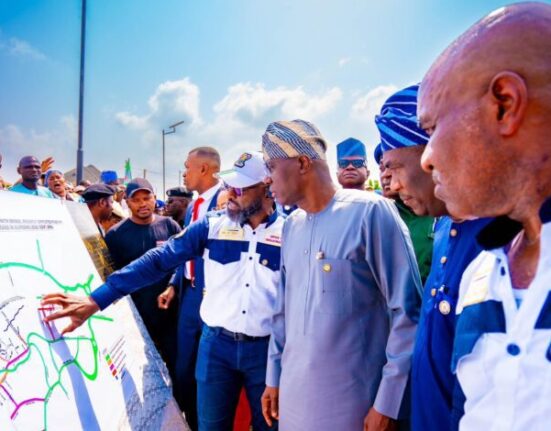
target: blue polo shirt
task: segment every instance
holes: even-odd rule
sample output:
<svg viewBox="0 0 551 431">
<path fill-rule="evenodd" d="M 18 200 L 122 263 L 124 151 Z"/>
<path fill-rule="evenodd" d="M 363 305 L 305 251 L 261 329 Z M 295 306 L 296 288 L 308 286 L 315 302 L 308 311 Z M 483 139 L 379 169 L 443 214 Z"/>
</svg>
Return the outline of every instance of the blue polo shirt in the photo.
<svg viewBox="0 0 551 431">
<path fill-rule="evenodd" d="M 45 197 L 50 198 L 54 198 L 53 194 L 48 188 L 38 185 L 36 189 L 30 189 L 23 185 L 23 183 L 19 183 L 8 189 L 13 192 L 16 192 L 31 195 Z"/>
<path fill-rule="evenodd" d="M 482 250 L 475 239 L 477 234 L 490 220 L 484 219 L 454 223 L 450 217 L 442 217 L 436 221 L 435 229 L 431 270 L 425 284 L 420 320 L 418 327 L 413 356 L 412 373 L 412 431 L 441 431 L 456 428 L 458 419 L 463 413 L 454 411 L 452 419 L 452 408 L 454 393 L 457 382 L 451 371 L 451 359 L 455 330 L 455 311 L 462 274 L 468 265 Z"/>
</svg>

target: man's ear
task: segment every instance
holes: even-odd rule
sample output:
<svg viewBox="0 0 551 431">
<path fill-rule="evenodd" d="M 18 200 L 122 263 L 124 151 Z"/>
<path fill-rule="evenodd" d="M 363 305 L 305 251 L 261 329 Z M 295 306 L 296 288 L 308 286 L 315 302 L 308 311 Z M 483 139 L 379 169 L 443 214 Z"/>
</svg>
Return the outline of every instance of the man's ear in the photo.
<svg viewBox="0 0 551 431">
<path fill-rule="evenodd" d="M 521 76 L 514 72 L 506 71 L 499 73 L 493 78 L 489 88 L 491 99 L 496 108 L 496 117 L 499 132 L 504 136 L 510 136 L 517 132 L 524 118 L 528 103 L 528 90 L 525 81 Z"/>
<path fill-rule="evenodd" d="M 300 167 L 298 171 L 302 174 L 306 173 L 311 169 L 312 165 L 312 161 L 308 156 L 302 155 L 298 157 L 298 162 Z"/>
</svg>

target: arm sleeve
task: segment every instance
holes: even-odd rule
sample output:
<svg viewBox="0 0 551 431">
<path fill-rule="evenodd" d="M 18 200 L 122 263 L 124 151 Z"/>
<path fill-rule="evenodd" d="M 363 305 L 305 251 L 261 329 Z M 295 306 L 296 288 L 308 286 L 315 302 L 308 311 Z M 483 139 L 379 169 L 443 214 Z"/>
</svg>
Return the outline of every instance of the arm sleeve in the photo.
<svg viewBox="0 0 551 431">
<path fill-rule="evenodd" d="M 179 273 L 182 266 L 181 264 L 173 273 L 169 280 L 167 284 L 167 286 L 171 286 L 177 287 L 181 281 L 180 277 L 183 275 Z M 174 220 L 170 219 L 169 218 L 169 222 L 168 227 L 170 236 L 176 235 L 182 231 L 182 228 Z"/>
<path fill-rule="evenodd" d="M 390 329 L 386 347 L 386 355 L 387 361 L 382 370 L 382 376 L 374 404 L 375 409 L 386 416 L 396 419 L 399 415 L 400 410 L 406 391 L 410 369 L 420 304 L 421 300 L 419 293 L 422 289 L 417 263 L 407 228 L 400 218 L 394 205 L 385 199 L 374 203 L 364 221 L 364 235 L 367 235 L 366 259 L 372 270 L 387 305 L 390 322 Z"/>
<path fill-rule="evenodd" d="M 172 272 L 177 266 L 183 262 L 202 255 L 207 241 L 209 228 L 208 219 L 206 218 L 194 224 L 180 234 L 173 237 L 160 247 L 151 250 L 125 267 L 113 273 L 102 286 L 92 292 L 91 297 L 102 310 L 116 300 L 141 288 L 152 284 L 161 280 Z"/>
<path fill-rule="evenodd" d="M 182 265 L 179 265 L 177 269 L 175 270 L 168 283 L 168 286 L 173 285 L 171 286 L 178 287 L 179 287 L 182 282 L 182 278 L 184 277 L 185 265 L 186 264 Z"/>
<path fill-rule="evenodd" d="M 266 386 L 279 387 L 279 383 L 281 372 L 281 359 L 285 343 L 285 293 L 286 273 L 284 259 L 284 252 L 281 253 L 280 280 L 278 287 L 274 312 L 272 319 L 272 330 L 269 345 L 266 378 Z M 283 233 L 282 243 L 285 241 L 285 233 Z"/>
</svg>

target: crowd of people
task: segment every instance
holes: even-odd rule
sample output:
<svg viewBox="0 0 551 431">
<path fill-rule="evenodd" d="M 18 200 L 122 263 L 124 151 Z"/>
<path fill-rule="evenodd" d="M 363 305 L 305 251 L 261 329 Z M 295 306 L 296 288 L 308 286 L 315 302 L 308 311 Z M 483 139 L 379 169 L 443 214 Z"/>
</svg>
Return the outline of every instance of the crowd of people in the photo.
<svg viewBox="0 0 551 431">
<path fill-rule="evenodd" d="M 168 190 L 165 208 L 158 204 L 151 184 L 144 178 L 132 179 L 121 192 L 106 180 L 86 187 L 78 197 L 63 191 L 63 176 L 49 168 L 40 186 L 41 164 L 35 157 L 24 157 L 17 167 L 22 181 L 10 190 L 50 197 L 81 199 L 87 204 L 119 269 L 87 298 L 58 293 L 46 295 L 42 302 L 63 308 L 46 319 L 70 318 L 68 333 L 124 295 L 131 295 L 173 378 L 175 396 L 192 430 L 232 431 L 247 399 L 253 429 L 297 431 L 486 430 L 545 430 L 549 428 L 551 371 L 551 147 L 547 142 L 551 124 L 551 5 L 521 2 L 493 12 L 467 30 L 438 57 L 420 83 L 397 91 L 386 100 L 374 120 L 381 138 L 373 156 L 380 169 L 381 192 L 365 190 L 369 176 L 367 148 L 359 139 L 349 138 L 336 145 L 338 167 L 327 164 L 328 143 L 316 126 L 304 120 L 270 122 L 256 148 L 237 156 L 231 170 L 220 173 L 220 154 L 212 146 L 192 149 L 185 160 L 184 186 Z M 122 207 L 116 224 L 106 224 L 114 213 L 114 202 Z M 334 184 L 330 171 L 335 169 L 340 187 Z"/>
</svg>

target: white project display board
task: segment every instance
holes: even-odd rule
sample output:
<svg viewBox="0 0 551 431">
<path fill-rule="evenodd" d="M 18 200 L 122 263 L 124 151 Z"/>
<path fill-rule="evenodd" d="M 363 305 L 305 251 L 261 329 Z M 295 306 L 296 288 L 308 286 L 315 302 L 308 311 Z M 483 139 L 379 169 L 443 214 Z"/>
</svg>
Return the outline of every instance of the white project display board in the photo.
<svg viewBox="0 0 551 431">
<path fill-rule="evenodd" d="M 49 323 L 43 322 L 43 317 L 53 312 L 53 308 L 40 306 L 41 295 L 53 292 L 87 295 L 103 283 L 66 208 L 60 201 L 0 191 L 0 430 L 36 431 L 43 430 L 115 430 L 186 429 L 173 400 L 166 371 L 148 336 L 145 341 L 140 332 L 141 321 L 136 322 L 132 306 L 125 299 L 94 316 L 74 332 L 61 337 L 60 332 L 69 322 L 65 319 Z"/>
</svg>

